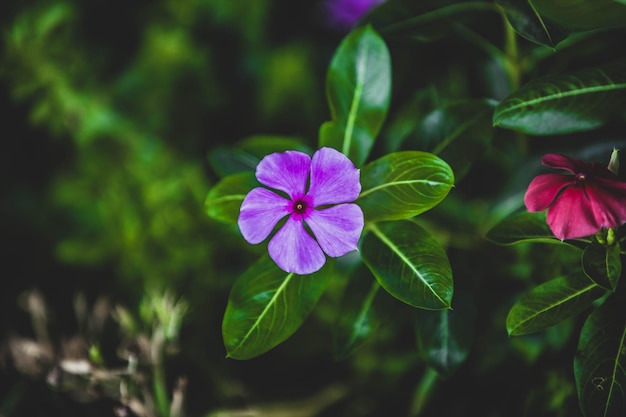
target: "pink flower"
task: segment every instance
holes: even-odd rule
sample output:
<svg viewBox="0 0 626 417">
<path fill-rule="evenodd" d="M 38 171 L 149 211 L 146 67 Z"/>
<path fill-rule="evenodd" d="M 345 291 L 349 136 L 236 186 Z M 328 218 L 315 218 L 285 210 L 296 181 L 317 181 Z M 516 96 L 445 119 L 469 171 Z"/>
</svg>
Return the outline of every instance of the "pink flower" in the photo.
<svg viewBox="0 0 626 417">
<path fill-rule="evenodd" d="M 238 224 L 244 238 L 251 244 L 258 244 L 267 238 L 281 219 L 288 217 L 267 245 L 270 256 L 282 270 L 299 274 L 310 274 L 320 269 L 325 264 L 325 256 L 338 257 L 356 249 L 364 224 L 363 212 L 358 205 L 349 203 L 357 199 L 361 189 L 359 171 L 345 155 L 332 148 L 321 148 L 311 157 L 304 153 L 293 151 L 271 154 L 263 158 L 256 168 L 256 177 L 261 184 L 279 191 L 280 193 L 261 187 L 255 188 L 248 193 L 242 202 Z"/>
<path fill-rule="evenodd" d="M 603 228 L 614 228 L 626 223 L 626 182 L 621 181 L 613 172 L 597 163 L 588 163 L 557 154 L 547 154 L 542 159 L 543 165 L 553 168 L 567 170 L 569 174 L 544 174 L 533 178 L 523 199 L 529 212 L 539 212 L 547 209 L 547 223 L 556 237 L 562 240 L 577 238 L 593 235 Z"/>
</svg>

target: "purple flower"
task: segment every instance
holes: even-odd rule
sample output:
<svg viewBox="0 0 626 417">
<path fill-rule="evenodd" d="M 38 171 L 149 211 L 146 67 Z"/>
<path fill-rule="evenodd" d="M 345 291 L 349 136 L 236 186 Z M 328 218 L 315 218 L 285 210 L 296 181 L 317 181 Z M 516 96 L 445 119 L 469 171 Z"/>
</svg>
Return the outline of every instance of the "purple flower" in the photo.
<svg viewBox="0 0 626 417">
<path fill-rule="evenodd" d="M 325 4 L 326 14 L 329 20 L 329 24 L 343 30 L 348 30 L 354 27 L 363 16 L 373 8 L 386 0 L 326 0 Z"/>
<path fill-rule="evenodd" d="M 603 228 L 614 228 L 626 223 L 626 182 L 621 181 L 613 172 L 597 163 L 588 163 L 557 154 L 547 154 L 542 159 L 542 164 L 548 167 L 566 170 L 569 174 L 544 174 L 533 178 L 523 199 L 529 212 L 539 212 L 547 209 L 547 222 L 555 236 L 562 240 L 589 236 L 598 232 Z"/>
<path fill-rule="evenodd" d="M 282 270 L 299 274 L 310 274 L 320 269 L 325 263 L 325 256 L 338 257 L 356 249 L 364 224 L 363 213 L 358 205 L 349 203 L 357 199 L 361 189 L 359 171 L 346 156 L 334 149 L 325 147 L 320 149 L 311 157 L 304 153 L 293 151 L 270 154 L 263 158 L 256 168 L 256 177 L 260 183 L 283 193 L 278 193 L 262 187 L 255 188 L 247 194 L 241 206 L 238 224 L 244 238 L 251 244 L 258 244 L 266 239 L 281 219 L 287 217 L 285 222 L 270 240 L 268 247 L 270 256 Z"/>
</svg>

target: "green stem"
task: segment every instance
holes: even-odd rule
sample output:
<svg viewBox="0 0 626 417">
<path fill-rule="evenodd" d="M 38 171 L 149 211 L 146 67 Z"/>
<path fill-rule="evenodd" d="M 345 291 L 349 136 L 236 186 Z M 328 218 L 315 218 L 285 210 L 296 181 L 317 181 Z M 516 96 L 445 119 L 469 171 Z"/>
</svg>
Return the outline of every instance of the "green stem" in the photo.
<svg viewBox="0 0 626 417">
<path fill-rule="evenodd" d="M 439 378 L 438 374 L 431 367 L 427 367 L 424 372 L 420 381 L 417 386 L 414 394 L 410 412 L 410 417 L 417 417 L 423 412 L 430 398 L 438 386 Z"/>
<path fill-rule="evenodd" d="M 505 61 L 505 68 L 508 75 L 512 92 L 520 89 L 522 75 L 521 64 L 517 40 L 518 40 L 517 34 L 507 18 L 502 8 L 501 13 L 504 26 L 504 32 L 505 40 L 504 49 L 506 58 Z M 515 141 L 517 146 L 517 150 L 520 155 L 526 155 L 528 150 L 526 136 L 520 132 L 515 132 Z"/>
</svg>

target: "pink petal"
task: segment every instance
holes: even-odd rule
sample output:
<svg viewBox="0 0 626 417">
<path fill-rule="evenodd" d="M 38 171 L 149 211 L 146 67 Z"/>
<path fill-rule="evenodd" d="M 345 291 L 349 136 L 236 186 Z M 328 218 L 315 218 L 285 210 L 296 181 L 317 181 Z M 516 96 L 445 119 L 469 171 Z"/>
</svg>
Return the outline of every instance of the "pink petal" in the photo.
<svg viewBox="0 0 626 417">
<path fill-rule="evenodd" d="M 326 259 L 322 250 L 318 244 L 308 233 L 305 229 L 300 216 L 290 216 L 284 225 L 269 242 L 268 249 L 270 256 L 279 267 L 287 272 L 292 272 L 301 275 L 310 274 L 320 269 L 324 264 Z"/>
<path fill-rule="evenodd" d="M 364 221 L 362 210 L 357 204 L 342 204 L 322 210 L 314 210 L 306 220 L 306 222 L 315 236 L 319 244 L 325 253 L 332 257 L 338 257 L 357 249 L 357 245 L 363 229 Z"/>
<path fill-rule="evenodd" d="M 558 169 L 563 169 L 575 174 L 577 173 L 589 171 L 593 165 L 583 161 L 577 160 L 563 155 L 557 154 L 547 154 L 542 157 L 542 164 L 545 166 Z"/>
<path fill-rule="evenodd" d="M 555 236 L 561 240 L 578 238 L 592 235 L 601 230 L 602 226 L 598 221 L 594 213 L 594 206 L 591 201 L 587 196 L 583 187 L 579 186 L 571 186 L 564 190 L 557 200 L 550 206 L 547 212 L 547 222 Z"/>
<path fill-rule="evenodd" d="M 289 195 L 292 199 L 300 197 L 305 194 L 311 165 L 311 159 L 307 154 L 296 151 L 288 151 L 280 153 L 275 153 L 265 156 L 256 167 L 256 176 L 260 183 L 269 187 L 283 191 Z"/>
<path fill-rule="evenodd" d="M 266 239 L 280 219 L 289 213 L 290 201 L 265 188 L 257 187 L 249 192 L 242 203 L 238 220 L 238 225 L 245 240 L 252 244 L 256 244 L 261 242 Z"/>
<path fill-rule="evenodd" d="M 311 167 L 311 178 L 308 195 L 313 198 L 315 206 L 319 206 L 329 204 L 347 203 L 356 200 L 361 190 L 359 170 L 355 168 L 353 163 L 342 153 L 332 148 L 325 147 L 318 150 L 313 156 Z"/>
<path fill-rule="evenodd" d="M 600 182 L 595 181 L 587 184 L 586 190 L 592 205 L 592 210 L 597 223 L 601 226 L 607 228 L 619 227 L 626 222 L 626 183 L 615 181 L 612 187 L 602 187 Z"/>
<path fill-rule="evenodd" d="M 524 202 L 529 212 L 538 212 L 546 210 L 553 202 L 562 189 L 575 183 L 575 176 L 559 174 L 544 174 L 536 177 L 532 180 L 524 196 Z"/>
</svg>

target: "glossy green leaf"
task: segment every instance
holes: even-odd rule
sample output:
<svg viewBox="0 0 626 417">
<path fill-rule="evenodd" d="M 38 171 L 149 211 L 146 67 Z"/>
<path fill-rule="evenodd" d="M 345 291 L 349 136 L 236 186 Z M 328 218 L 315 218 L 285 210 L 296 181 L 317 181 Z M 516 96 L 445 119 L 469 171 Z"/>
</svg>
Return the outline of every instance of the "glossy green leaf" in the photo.
<svg viewBox="0 0 626 417">
<path fill-rule="evenodd" d="M 268 255 L 265 255 L 238 278 L 231 290 L 222 325 L 223 338 L 228 357 L 236 359 L 249 359 L 265 353 L 285 340 L 299 328 L 310 313 L 323 293 L 327 282 L 327 274 L 323 269 L 318 273 L 302 276 L 285 272 L 278 268 Z"/>
<path fill-rule="evenodd" d="M 327 146 L 340 150 L 352 160 L 357 167 L 362 165 L 366 160 L 385 119 L 388 110 L 391 92 L 391 63 L 388 49 L 382 38 L 368 25 L 353 31 L 343 40 L 332 59 L 327 76 L 326 89 L 332 120 L 323 124 L 320 130 L 320 147 Z"/>
<path fill-rule="evenodd" d="M 476 310 L 472 300 L 467 297 L 465 293 L 459 293 L 455 295 L 453 309 L 448 310 L 434 311 L 419 309 L 415 311 L 415 324 L 417 344 L 420 355 L 426 364 L 436 370 L 442 378 L 449 378 L 466 359 L 474 338 L 474 327 L 476 315 Z"/>
<path fill-rule="evenodd" d="M 521 335 L 543 330 L 579 313 L 590 307 L 593 301 L 605 294 L 604 290 L 581 273 L 556 278 L 537 286 L 523 296 L 511 309 L 507 317 L 506 324 L 509 335 Z"/>
<path fill-rule="evenodd" d="M 595 244 L 588 245 L 583 252 L 582 257 L 582 265 L 584 273 L 593 281 L 600 286 L 608 290 L 615 291 L 618 281 L 621 275 L 622 267 L 620 255 L 620 247 L 617 243 L 610 246 Z"/>
<path fill-rule="evenodd" d="M 493 113 L 496 103 L 490 100 L 476 99 L 469 99 L 448 103 L 426 115 L 417 128 L 414 136 L 407 144 L 413 149 L 417 149 L 435 154 L 448 163 L 451 167 L 457 180 L 464 176 L 476 160 L 483 156 L 489 148 L 494 136 L 494 129 L 491 122 Z"/>
<path fill-rule="evenodd" d="M 485 236 L 493 242 L 502 245 L 509 245 L 527 242 L 538 242 L 558 244 L 563 244 L 563 242 L 554 236 L 546 222 L 546 216 L 545 212 L 530 213 L 525 211 L 510 215 L 494 226 Z"/>
<path fill-rule="evenodd" d="M 510 24 L 520 36 L 538 44 L 554 47 L 568 36 L 569 32 L 539 14 L 531 1 L 527 0 L 497 0 L 497 2 L 503 9 Z"/>
<path fill-rule="evenodd" d="M 626 102 L 626 60 L 611 64 L 569 74 L 536 79 L 523 86 L 500 103 L 496 108 L 493 120 L 494 125 L 536 135 L 562 134 L 593 129 L 602 126 L 608 121 L 624 119 Z"/>
<path fill-rule="evenodd" d="M 589 30 L 606 28 L 611 27 L 626 26 L 626 6 L 613 0 L 531 0 L 538 12 L 565 27 L 575 30 Z"/>
<path fill-rule="evenodd" d="M 379 7 L 366 19 L 385 36 L 404 39 L 411 39 L 422 42 L 429 42 L 450 34 L 452 30 L 460 24 L 467 23 L 480 19 L 484 20 L 491 15 L 496 19 L 498 10 L 492 2 L 474 1 L 432 0 L 423 0 L 414 2 L 397 2 L 389 1 Z"/>
<path fill-rule="evenodd" d="M 434 310 L 450 308 L 453 292 L 453 283 L 452 272 L 446 252 L 436 239 L 431 236 L 427 231 L 412 221 L 402 220 L 369 225 L 369 231 L 363 239 L 361 251 L 364 262 L 384 289 L 399 300 L 416 307 Z"/>
<path fill-rule="evenodd" d="M 241 204 L 249 191 L 260 185 L 255 176 L 254 172 L 248 172 L 242 172 L 225 177 L 214 186 L 210 190 L 205 200 L 205 211 L 209 217 L 219 221 L 236 225 L 239 214 Z"/>
<path fill-rule="evenodd" d="M 372 222 L 376 221 L 402 219 L 413 217 L 435 206 L 445 198 L 454 184 L 454 175 L 449 165 L 444 161 L 436 156 L 429 153 L 418 151 L 402 151 L 386 155 L 366 165 L 361 171 L 361 177 L 362 191 L 357 201 L 363 210 L 366 221 Z"/>
<path fill-rule="evenodd" d="M 590 314 L 581 330 L 577 354 L 574 361 L 574 372 L 580 407 L 586 417 L 621 417 L 626 415 L 626 315 L 624 315 L 624 299 L 616 299 L 613 295 L 601 306 Z"/>
<path fill-rule="evenodd" d="M 283 152 L 287 150 L 296 150 L 311 154 L 311 149 L 301 143 L 303 142 L 296 138 L 279 136 L 260 135 L 247 138 L 230 147 L 219 146 L 211 150 L 209 157 L 209 162 L 214 171 L 221 177 L 225 177 L 232 174 L 245 171 L 254 171 L 261 159 L 267 155 L 276 152 Z"/>
<path fill-rule="evenodd" d="M 352 354 L 364 344 L 376 331 L 381 324 L 379 300 L 380 285 L 363 265 L 352 274 L 342 298 L 338 316 L 333 331 L 334 354 L 336 359 L 342 359 Z"/>
</svg>

